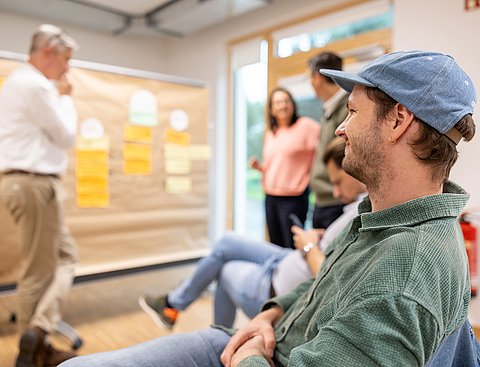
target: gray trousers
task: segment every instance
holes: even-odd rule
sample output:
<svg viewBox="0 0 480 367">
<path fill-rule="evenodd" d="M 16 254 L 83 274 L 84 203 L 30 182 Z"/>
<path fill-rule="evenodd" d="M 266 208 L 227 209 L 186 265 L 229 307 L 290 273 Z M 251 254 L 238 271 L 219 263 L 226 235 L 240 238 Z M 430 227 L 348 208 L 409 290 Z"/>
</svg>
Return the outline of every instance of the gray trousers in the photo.
<svg viewBox="0 0 480 367">
<path fill-rule="evenodd" d="M 67 295 L 71 287 L 78 255 L 76 245 L 64 220 L 63 205 L 65 196 L 64 189 L 58 179 L 51 177 L 28 174 L 10 174 L 2 176 L 0 187 L 0 196 L 18 228 L 21 247 L 21 266 L 17 286 L 18 307 L 16 312 L 19 324 L 20 333 L 27 327 L 37 326 L 49 333 L 53 331 L 61 320 L 60 306 L 61 302 Z"/>
</svg>

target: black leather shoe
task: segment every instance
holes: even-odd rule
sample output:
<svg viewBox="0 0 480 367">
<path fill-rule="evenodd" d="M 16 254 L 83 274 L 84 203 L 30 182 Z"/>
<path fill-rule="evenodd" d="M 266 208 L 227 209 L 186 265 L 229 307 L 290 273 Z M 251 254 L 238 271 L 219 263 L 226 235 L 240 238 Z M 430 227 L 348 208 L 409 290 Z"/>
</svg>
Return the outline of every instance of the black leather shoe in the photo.
<svg viewBox="0 0 480 367">
<path fill-rule="evenodd" d="M 17 359 L 16 363 L 16 367 L 44 367 L 44 362 L 46 350 L 45 343 L 46 332 L 41 329 L 37 327 L 33 327 L 35 328 L 28 329 L 21 335 L 19 346 L 20 350 Z"/>
<path fill-rule="evenodd" d="M 44 362 L 44 367 L 55 367 L 61 363 L 69 359 L 77 356 L 75 353 L 67 351 L 59 350 L 55 348 L 50 344 L 46 345 L 46 350 Z"/>
</svg>

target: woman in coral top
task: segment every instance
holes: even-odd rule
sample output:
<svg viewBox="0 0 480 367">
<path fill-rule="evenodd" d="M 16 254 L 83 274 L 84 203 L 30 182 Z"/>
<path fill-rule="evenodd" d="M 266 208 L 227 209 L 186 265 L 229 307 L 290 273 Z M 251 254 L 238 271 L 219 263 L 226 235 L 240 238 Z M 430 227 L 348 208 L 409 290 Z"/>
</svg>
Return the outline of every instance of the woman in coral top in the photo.
<svg viewBox="0 0 480 367">
<path fill-rule="evenodd" d="M 295 102 L 290 92 L 283 88 L 276 88 L 271 92 L 268 102 L 269 129 L 266 133 L 264 142 L 262 164 L 254 156 L 250 160 L 250 166 L 262 172 L 262 185 L 266 195 L 265 203 L 266 219 L 270 241 L 280 246 L 294 248 L 293 239 L 290 229 L 293 222 L 288 218 L 290 213 L 296 214 L 304 224 L 308 209 L 309 182 L 311 168 L 318 140 L 320 125 L 315 121 L 307 117 L 298 116 Z"/>
</svg>

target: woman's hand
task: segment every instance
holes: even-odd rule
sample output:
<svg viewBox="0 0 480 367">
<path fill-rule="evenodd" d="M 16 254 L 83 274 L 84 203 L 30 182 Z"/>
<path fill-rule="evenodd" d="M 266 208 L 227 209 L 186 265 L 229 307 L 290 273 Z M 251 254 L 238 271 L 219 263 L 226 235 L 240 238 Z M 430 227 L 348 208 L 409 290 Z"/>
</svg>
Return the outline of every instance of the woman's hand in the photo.
<svg viewBox="0 0 480 367">
<path fill-rule="evenodd" d="M 259 162 L 256 157 L 252 156 L 253 157 L 250 157 L 248 161 L 248 165 L 252 168 L 257 170 L 261 172 L 263 172 L 263 168 L 261 164 Z"/>
</svg>

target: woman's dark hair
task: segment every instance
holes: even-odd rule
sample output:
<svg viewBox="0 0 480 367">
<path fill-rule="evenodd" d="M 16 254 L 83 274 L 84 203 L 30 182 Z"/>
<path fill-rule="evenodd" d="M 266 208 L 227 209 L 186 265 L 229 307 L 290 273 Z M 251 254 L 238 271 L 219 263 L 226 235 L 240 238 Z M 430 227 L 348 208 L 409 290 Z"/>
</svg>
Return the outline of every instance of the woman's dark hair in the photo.
<svg viewBox="0 0 480 367">
<path fill-rule="evenodd" d="M 278 128 L 278 124 L 275 117 L 272 114 L 272 98 L 276 92 L 283 92 L 287 94 L 293 105 L 293 112 L 291 120 L 289 123 L 289 126 L 293 125 L 297 121 L 299 117 L 297 114 L 297 107 L 294 99 L 290 92 L 284 88 L 280 87 L 276 87 L 276 88 L 272 90 L 269 96 L 267 105 L 267 109 L 270 130 L 275 133 Z"/>
</svg>

